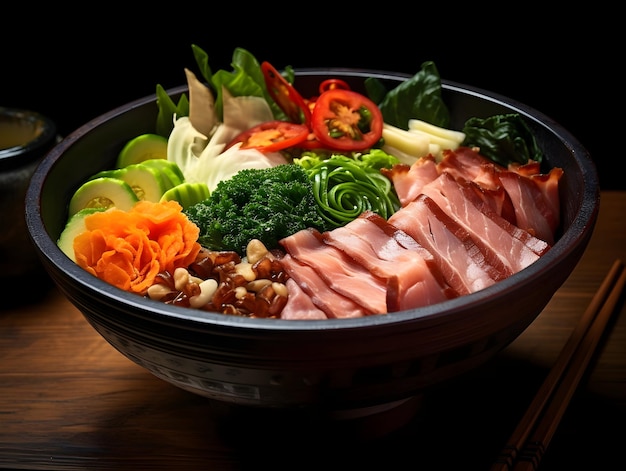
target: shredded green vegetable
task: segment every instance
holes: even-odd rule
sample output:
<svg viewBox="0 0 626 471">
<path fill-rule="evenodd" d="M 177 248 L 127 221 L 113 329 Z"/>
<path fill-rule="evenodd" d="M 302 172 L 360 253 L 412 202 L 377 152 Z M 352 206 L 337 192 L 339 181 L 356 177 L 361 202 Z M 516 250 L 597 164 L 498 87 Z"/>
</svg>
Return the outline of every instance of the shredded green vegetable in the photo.
<svg viewBox="0 0 626 471">
<path fill-rule="evenodd" d="M 400 203 L 390 180 L 379 171 L 381 167 L 389 167 L 397 162 L 395 158 L 379 150 L 373 150 L 371 154 L 357 154 L 350 157 L 338 154 L 325 159 L 312 153 L 293 160 L 306 170 L 313 184 L 313 191 L 318 207 L 320 215 L 330 224 L 336 227 L 340 227 L 355 219 L 366 210 L 370 210 L 387 219 L 400 208 Z"/>
</svg>

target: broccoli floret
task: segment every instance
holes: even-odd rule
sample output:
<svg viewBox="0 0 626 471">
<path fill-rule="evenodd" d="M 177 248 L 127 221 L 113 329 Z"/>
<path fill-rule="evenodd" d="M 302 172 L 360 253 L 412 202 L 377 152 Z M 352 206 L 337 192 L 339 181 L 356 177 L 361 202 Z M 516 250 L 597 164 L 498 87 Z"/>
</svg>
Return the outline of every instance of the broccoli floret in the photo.
<svg viewBox="0 0 626 471">
<path fill-rule="evenodd" d="M 199 242 L 205 247 L 212 250 L 232 250 L 244 255 L 248 242 L 253 239 L 260 239 L 269 250 L 279 248 L 278 240 L 307 228 L 315 228 L 321 231 L 328 229 L 324 220 L 319 214 L 313 192 L 312 183 L 304 169 L 298 165 L 285 164 L 265 169 L 245 169 L 240 171 L 231 178 L 220 182 L 205 201 L 190 206 L 185 211 L 190 220 L 200 228 Z"/>
</svg>

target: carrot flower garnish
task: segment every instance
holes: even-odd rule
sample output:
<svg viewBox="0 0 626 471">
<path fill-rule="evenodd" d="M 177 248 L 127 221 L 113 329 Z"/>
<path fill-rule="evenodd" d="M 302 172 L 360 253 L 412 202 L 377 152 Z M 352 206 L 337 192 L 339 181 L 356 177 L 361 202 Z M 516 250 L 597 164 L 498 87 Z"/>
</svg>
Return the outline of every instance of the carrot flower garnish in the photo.
<svg viewBox="0 0 626 471">
<path fill-rule="evenodd" d="M 121 289 L 144 295 L 159 273 L 166 271 L 173 274 L 176 268 L 189 266 L 195 259 L 201 247 L 198 242 L 199 228 L 187 218 L 178 202 L 172 200 L 158 203 L 146 201 L 137 202 L 130 211 L 125 211 L 114 208 L 101 212 L 97 212 L 85 217 L 86 231 L 75 237 L 73 244 L 77 264 L 95 276 Z"/>
</svg>

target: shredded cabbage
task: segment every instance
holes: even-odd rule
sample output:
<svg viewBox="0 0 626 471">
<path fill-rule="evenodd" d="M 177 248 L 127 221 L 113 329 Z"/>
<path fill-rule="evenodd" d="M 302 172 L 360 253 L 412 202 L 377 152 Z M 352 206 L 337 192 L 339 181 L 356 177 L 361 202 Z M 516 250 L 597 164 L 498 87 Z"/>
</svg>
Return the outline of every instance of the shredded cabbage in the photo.
<svg viewBox="0 0 626 471">
<path fill-rule="evenodd" d="M 214 190 L 220 180 L 229 179 L 240 170 L 247 168 L 266 168 L 289 162 L 280 152 L 265 154 L 255 149 L 240 149 L 240 144 L 223 151 L 227 144 L 240 133 L 256 125 L 273 119 L 273 115 L 265 99 L 252 96 L 233 97 L 224 89 L 224 122 L 217 124 L 209 137 L 195 129 L 189 117 L 183 116 L 175 120 L 173 129 L 169 136 L 167 154 L 169 159 L 179 166 L 188 182 L 206 183 L 210 191 Z"/>
</svg>

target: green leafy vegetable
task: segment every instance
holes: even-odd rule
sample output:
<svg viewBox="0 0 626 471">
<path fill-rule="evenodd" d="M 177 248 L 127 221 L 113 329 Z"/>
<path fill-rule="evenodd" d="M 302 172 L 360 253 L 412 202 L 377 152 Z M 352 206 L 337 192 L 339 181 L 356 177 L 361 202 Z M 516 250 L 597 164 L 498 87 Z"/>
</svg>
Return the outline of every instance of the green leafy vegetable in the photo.
<svg viewBox="0 0 626 471">
<path fill-rule="evenodd" d="M 505 167 L 512 163 L 526 164 L 530 160 L 541 162 L 543 158 L 543 154 L 530 128 L 520 115 L 516 113 L 496 115 L 483 119 L 474 117 L 467 120 L 462 131 L 466 134 L 463 146 L 478 147 L 482 155 Z"/>
<path fill-rule="evenodd" d="M 210 67 L 208 54 L 199 46 L 192 44 L 192 51 L 202 77 L 215 95 L 215 110 L 219 119 L 223 120 L 223 88 L 227 89 L 231 96 L 235 97 L 242 96 L 255 96 L 264 98 L 270 107 L 275 118 L 281 120 L 287 119 L 285 114 L 272 99 L 267 90 L 259 62 L 250 52 L 242 48 L 236 48 L 233 53 L 231 65 L 233 70 L 221 69 L 214 73 Z M 189 115 L 189 104 L 187 96 L 183 93 L 178 104 L 171 99 L 161 85 L 157 85 L 157 104 L 159 108 L 157 120 L 157 133 L 167 137 L 173 128 L 173 118 L 174 114 L 178 117 Z M 294 72 L 289 66 L 285 71 L 285 75 L 292 83 L 294 78 Z"/>
<path fill-rule="evenodd" d="M 156 134 L 168 138 L 173 128 L 173 116 L 188 116 L 189 112 L 189 103 L 187 95 L 183 93 L 179 98 L 178 103 L 174 103 L 173 99 L 170 97 L 162 86 L 159 83 L 156 88 L 156 92 L 158 111 L 156 125 Z"/>
<path fill-rule="evenodd" d="M 304 153 L 302 157 L 294 159 L 294 163 L 305 168 L 313 183 L 313 190 L 320 213 L 326 222 L 334 228 L 342 226 L 354 219 L 366 210 L 372 210 L 386 219 L 398 210 L 400 206 L 398 198 L 389 179 L 380 172 L 381 167 L 389 168 L 400 160 L 379 149 L 372 149 L 369 154 L 361 154 L 355 153 L 350 156 L 335 154 L 326 159 L 313 153 Z"/>
<path fill-rule="evenodd" d="M 434 125 L 446 128 L 450 127 L 450 113 L 442 97 L 441 79 L 433 61 L 427 61 L 422 64 L 420 71 L 410 78 L 402 82 L 383 96 L 381 84 L 378 79 L 370 77 L 365 80 L 366 92 L 373 101 L 378 104 L 385 122 L 402 129 L 407 129 L 409 119 L 419 119 Z"/>
<path fill-rule="evenodd" d="M 193 43 L 191 46 L 194 57 L 199 68 L 201 74 L 205 81 L 210 84 L 212 80 L 212 70 L 209 64 L 208 54 L 204 50 L 198 46 Z"/>
<path fill-rule="evenodd" d="M 200 228 L 199 242 L 205 247 L 215 250 L 234 250 L 243 255 L 250 240 L 257 239 L 263 242 L 268 249 L 278 248 L 280 239 L 310 227 L 323 231 L 328 229 L 327 225 L 318 213 L 311 182 L 306 171 L 298 165 L 285 164 L 265 169 L 245 169 L 240 171 L 231 178 L 220 182 L 207 200 L 189 207 L 185 211 L 190 220 Z"/>
<path fill-rule="evenodd" d="M 232 70 L 221 69 L 213 74 L 208 62 L 208 56 L 198 45 L 192 45 L 195 59 L 202 75 L 216 95 L 216 111 L 220 120 L 223 118 L 223 86 L 227 89 L 232 96 L 255 96 L 265 98 L 271 108 L 276 119 L 284 119 L 284 114 L 271 98 L 267 90 L 260 64 L 253 54 L 242 48 L 235 48 L 231 62 Z"/>
</svg>

